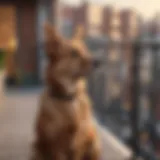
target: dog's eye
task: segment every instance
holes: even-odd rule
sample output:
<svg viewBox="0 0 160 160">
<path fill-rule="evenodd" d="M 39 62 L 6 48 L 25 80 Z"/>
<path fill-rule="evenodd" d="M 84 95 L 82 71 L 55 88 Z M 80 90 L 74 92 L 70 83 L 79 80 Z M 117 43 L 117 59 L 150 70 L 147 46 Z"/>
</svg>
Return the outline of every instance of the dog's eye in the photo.
<svg viewBox="0 0 160 160">
<path fill-rule="evenodd" d="M 76 49 L 72 49 L 71 53 L 71 57 L 74 58 L 78 58 L 79 56 L 78 51 Z"/>
</svg>

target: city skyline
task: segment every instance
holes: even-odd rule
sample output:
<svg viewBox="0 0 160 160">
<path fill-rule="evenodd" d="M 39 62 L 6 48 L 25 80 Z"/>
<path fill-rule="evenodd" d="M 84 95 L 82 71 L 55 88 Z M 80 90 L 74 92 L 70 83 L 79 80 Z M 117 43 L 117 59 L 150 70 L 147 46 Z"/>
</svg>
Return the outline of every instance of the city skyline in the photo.
<svg viewBox="0 0 160 160">
<path fill-rule="evenodd" d="M 157 13 L 160 13 L 160 1 L 158 0 L 151 0 L 153 1 L 147 0 L 59 0 L 65 3 L 68 3 L 73 5 L 77 5 L 85 1 L 102 5 L 112 5 L 119 9 L 120 8 L 130 8 L 134 10 L 144 17 L 146 19 L 148 19 L 152 17 Z"/>
</svg>

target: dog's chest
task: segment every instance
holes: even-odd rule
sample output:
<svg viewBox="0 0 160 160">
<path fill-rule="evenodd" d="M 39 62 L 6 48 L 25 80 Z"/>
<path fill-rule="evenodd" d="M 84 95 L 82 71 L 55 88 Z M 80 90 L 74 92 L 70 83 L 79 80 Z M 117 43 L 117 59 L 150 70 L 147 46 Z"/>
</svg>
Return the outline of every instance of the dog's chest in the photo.
<svg viewBox="0 0 160 160">
<path fill-rule="evenodd" d="M 59 109 L 59 114 L 61 114 L 62 120 L 62 121 L 64 124 L 65 125 L 71 128 L 75 128 L 75 130 L 78 126 L 79 128 L 80 122 L 80 108 L 79 103 L 75 101 L 75 102 L 63 104 L 65 105 L 63 106 Z"/>
<path fill-rule="evenodd" d="M 79 109 L 80 109 L 78 105 L 79 104 L 73 103 L 68 104 L 70 103 L 66 104 L 62 104 L 64 105 L 60 107 L 58 111 L 59 113 L 59 117 L 56 118 L 60 118 L 61 124 L 62 126 L 59 132 L 58 133 L 57 138 L 58 144 L 56 145 L 63 145 L 63 147 L 64 147 L 70 144 L 73 138 L 77 132 L 80 126 L 80 124 Z"/>
</svg>

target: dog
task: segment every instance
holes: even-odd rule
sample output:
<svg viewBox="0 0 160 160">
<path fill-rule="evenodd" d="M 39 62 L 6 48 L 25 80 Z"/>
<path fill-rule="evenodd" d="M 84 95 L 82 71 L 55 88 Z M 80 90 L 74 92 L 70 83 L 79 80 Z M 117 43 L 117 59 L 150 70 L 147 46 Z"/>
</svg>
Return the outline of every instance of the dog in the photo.
<svg viewBox="0 0 160 160">
<path fill-rule="evenodd" d="M 50 24 L 45 24 L 45 39 L 46 41 L 45 46 L 48 59 L 48 65 L 46 71 L 46 79 L 47 87 L 42 95 L 40 104 L 40 108 L 36 120 L 36 140 L 34 144 L 34 152 L 32 160 L 98 160 L 100 152 L 100 145 L 95 123 L 92 111 L 91 104 L 87 92 L 85 77 L 88 73 L 91 67 L 91 57 L 86 47 L 81 45 L 76 42 L 63 39 Z"/>
</svg>

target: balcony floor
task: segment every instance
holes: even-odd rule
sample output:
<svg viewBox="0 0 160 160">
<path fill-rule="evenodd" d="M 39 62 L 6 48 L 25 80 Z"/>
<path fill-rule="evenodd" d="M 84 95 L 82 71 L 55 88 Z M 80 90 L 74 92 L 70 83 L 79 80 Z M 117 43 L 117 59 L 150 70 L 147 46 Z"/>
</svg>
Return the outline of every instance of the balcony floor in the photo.
<svg viewBox="0 0 160 160">
<path fill-rule="evenodd" d="M 31 145 L 34 135 L 32 131 L 37 108 L 38 100 L 39 90 L 37 91 L 23 91 L 25 92 L 19 91 L 15 91 L 11 93 L 6 93 L 4 104 L 5 105 L 0 107 L 0 160 L 28 160 L 31 154 Z M 130 156 L 130 151 L 121 144 L 109 133 L 104 129 L 102 127 L 98 126 L 100 133 L 102 141 L 102 160 L 123 160 Z"/>
</svg>

